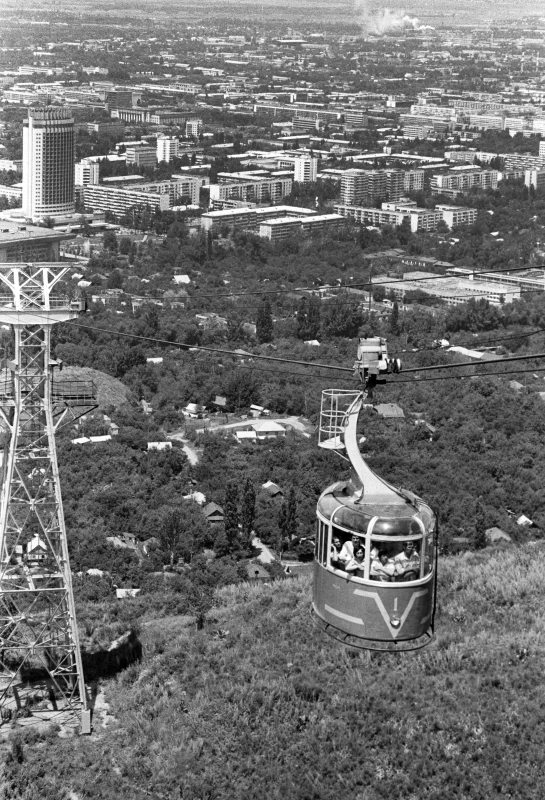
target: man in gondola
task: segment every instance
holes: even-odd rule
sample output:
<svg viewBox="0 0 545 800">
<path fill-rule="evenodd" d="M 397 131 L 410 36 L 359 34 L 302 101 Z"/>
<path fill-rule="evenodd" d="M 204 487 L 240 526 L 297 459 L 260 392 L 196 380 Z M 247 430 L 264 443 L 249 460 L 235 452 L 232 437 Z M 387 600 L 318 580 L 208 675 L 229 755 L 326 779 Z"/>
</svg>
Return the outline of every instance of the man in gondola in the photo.
<svg viewBox="0 0 545 800">
<path fill-rule="evenodd" d="M 405 580 L 415 580 L 419 577 L 420 567 L 420 557 L 413 541 L 404 541 L 402 551 L 394 557 L 393 561 L 395 566 L 395 572 L 398 579 Z"/>
</svg>

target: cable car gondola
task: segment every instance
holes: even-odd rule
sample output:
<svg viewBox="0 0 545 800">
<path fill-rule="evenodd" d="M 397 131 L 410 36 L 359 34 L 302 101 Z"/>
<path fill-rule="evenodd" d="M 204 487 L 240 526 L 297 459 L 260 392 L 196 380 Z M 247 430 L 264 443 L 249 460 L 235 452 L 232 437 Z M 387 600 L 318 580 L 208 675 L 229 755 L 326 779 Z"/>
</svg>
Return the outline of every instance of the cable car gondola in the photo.
<svg viewBox="0 0 545 800">
<path fill-rule="evenodd" d="M 436 519 L 431 507 L 411 492 L 396 488 L 374 473 L 362 458 L 357 441 L 357 424 L 360 411 L 379 375 L 400 370 L 399 362 L 388 359 L 385 339 L 360 339 L 355 369 L 364 386 L 359 391 L 325 390 L 322 395 L 319 446 L 336 452 L 351 463 L 351 473 L 348 481 L 338 482 L 324 490 L 318 501 L 312 613 L 316 622 L 325 632 L 345 644 L 360 648 L 383 651 L 403 651 L 419 649 L 432 641 L 435 609 Z"/>
</svg>

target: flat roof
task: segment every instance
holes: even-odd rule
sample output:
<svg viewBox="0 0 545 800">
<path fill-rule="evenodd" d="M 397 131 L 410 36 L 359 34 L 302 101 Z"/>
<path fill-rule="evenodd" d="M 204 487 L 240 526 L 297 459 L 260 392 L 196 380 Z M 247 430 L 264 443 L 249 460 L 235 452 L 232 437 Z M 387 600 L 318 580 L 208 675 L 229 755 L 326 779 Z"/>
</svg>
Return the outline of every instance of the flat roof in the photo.
<svg viewBox="0 0 545 800">
<path fill-rule="evenodd" d="M 19 242 L 23 240 L 34 239 L 32 240 L 42 239 L 52 241 L 61 241 L 74 238 L 72 234 L 21 222 L 15 222 L 4 219 L 0 219 L 0 244 Z"/>
</svg>

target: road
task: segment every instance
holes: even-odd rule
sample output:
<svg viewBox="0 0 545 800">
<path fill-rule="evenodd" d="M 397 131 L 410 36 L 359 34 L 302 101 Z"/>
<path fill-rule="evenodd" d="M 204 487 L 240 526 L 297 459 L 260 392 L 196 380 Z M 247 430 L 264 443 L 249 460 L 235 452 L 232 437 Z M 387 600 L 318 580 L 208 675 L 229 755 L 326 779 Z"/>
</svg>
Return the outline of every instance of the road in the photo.
<svg viewBox="0 0 545 800">
<path fill-rule="evenodd" d="M 178 431 L 180 432 L 175 432 L 168 435 L 168 438 L 178 441 L 182 442 L 182 447 L 187 456 L 189 461 L 192 466 L 198 464 L 199 456 L 197 451 L 194 447 L 184 436 L 184 432 Z"/>
<path fill-rule="evenodd" d="M 257 558 L 261 563 L 270 563 L 276 559 L 276 557 L 270 548 L 266 544 L 262 543 L 259 537 L 255 536 L 252 540 L 252 546 L 256 548 L 261 550 L 261 552 Z"/>
</svg>

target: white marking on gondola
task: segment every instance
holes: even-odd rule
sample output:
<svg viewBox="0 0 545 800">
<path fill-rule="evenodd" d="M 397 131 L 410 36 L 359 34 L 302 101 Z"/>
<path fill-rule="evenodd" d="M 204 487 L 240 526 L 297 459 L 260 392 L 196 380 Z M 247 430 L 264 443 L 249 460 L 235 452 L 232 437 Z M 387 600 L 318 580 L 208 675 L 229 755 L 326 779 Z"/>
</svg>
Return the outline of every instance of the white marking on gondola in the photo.
<svg viewBox="0 0 545 800">
<path fill-rule="evenodd" d="M 344 620 L 355 624 L 364 625 L 363 619 L 352 616 L 344 613 L 335 609 L 327 604 L 325 604 L 324 609 L 328 612 Z"/>
<path fill-rule="evenodd" d="M 394 613 L 397 613 L 398 609 L 397 605 L 398 603 L 398 599 L 396 596 L 394 599 Z"/>
<path fill-rule="evenodd" d="M 390 621 L 390 617 L 380 597 L 376 592 L 367 592 L 362 590 L 356 589 L 353 594 L 374 599 L 385 622 L 393 638 L 396 639 L 403 626 L 409 614 L 416 599 L 427 594 L 427 589 L 413 593 L 402 616 L 401 617 L 399 626 L 397 629 L 392 626 Z"/>
<path fill-rule="evenodd" d="M 430 611 L 426 616 L 422 618 L 421 623 L 422 624 L 426 623 L 431 617 L 432 612 Z"/>
</svg>

